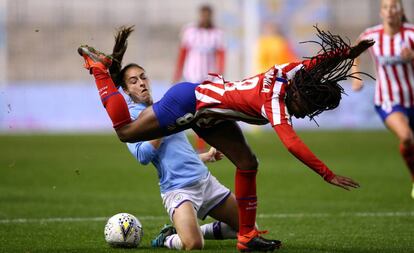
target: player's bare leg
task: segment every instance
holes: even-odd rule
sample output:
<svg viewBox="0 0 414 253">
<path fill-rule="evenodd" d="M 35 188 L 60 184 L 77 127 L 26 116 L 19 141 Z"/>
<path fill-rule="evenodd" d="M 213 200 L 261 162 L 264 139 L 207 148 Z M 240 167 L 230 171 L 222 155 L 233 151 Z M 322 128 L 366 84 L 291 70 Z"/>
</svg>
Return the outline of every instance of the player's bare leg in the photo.
<svg viewBox="0 0 414 253">
<path fill-rule="evenodd" d="M 236 198 L 234 194 L 230 194 L 230 196 L 220 205 L 215 208 L 209 212 L 209 216 L 230 226 L 234 231 L 238 231 L 239 224 L 238 217 L 237 202 Z"/>
<path fill-rule="evenodd" d="M 411 196 L 414 200 L 414 135 L 409 123 L 409 119 L 403 113 L 399 112 L 394 112 L 387 117 L 385 121 L 386 126 L 397 136 L 400 142 L 400 152 L 410 172 L 413 185 L 412 187 Z"/>
<path fill-rule="evenodd" d="M 238 203 L 239 223 L 239 228 L 237 248 L 241 251 L 272 251 L 281 246 L 281 242 L 277 240 L 268 240 L 260 236 L 263 232 L 257 230 L 255 226 L 256 220 L 257 197 L 256 194 L 256 176 L 258 164 L 256 157 L 248 145 L 239 126 L 234 121 L 226 121 L 209 128 L 193 128 L 196 133 L 201 137 L 209 144 L 219 150 L 236 165 L 235 195 Z"/>
<path fill-rule="evenodd" d="M 204 241 L 203 236 L 198 223 L 197 216 L 196 212 L 193 205 L 190 201 L 186 201 L 177 208 L 176 208 L 174 212 L 173 219 L 174 225 L 177 231 L 177 233 L 181 240 L 183 245 L 182 249 L 187 250 L 202 249 L 204 245 Z"/>
<path fill-rule="evenodd" d="M 153 240 L 151 242 L 152 247 L 166 247 L 171 249 L 184 250 L 199 250 L 203 248 L 204 244 L 204 238 L 198 223 L 197 216 L 196 212 L 193 205 L 191 201 L 185 201 L 178 207 L 174 211 L 173 218 L 174 227 L 170 225 L 165 225 L 160 232 L 160 234 Z"/>
</svg>

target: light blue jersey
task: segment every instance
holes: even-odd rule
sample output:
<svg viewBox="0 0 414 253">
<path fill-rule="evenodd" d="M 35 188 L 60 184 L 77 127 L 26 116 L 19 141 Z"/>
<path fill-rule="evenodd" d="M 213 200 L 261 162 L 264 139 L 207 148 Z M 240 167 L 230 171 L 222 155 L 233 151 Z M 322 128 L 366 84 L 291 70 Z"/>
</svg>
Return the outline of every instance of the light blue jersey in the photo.
<svg viewBox="0 0 414 253">
<path fill-rule="evenodd" d="M 198 155 L 194 150 L 188 140 L 184 132 L 180 132 L 163 138 L 160 147 L 156 150 L 149 141 L 131 143 L 127 143 L 128 148 L 133 155 L 140 163 L 145 165 L 151 162 L 157 168 L 161 194 L 169 191 L 191 185 L 208 175 L 208 169 L 200 159 Z M 129 101 L 128 106 L 131 117 L 135 120 L 142 111 L 146 108 L 146 104 L 137 104 Z"/>
</svg>

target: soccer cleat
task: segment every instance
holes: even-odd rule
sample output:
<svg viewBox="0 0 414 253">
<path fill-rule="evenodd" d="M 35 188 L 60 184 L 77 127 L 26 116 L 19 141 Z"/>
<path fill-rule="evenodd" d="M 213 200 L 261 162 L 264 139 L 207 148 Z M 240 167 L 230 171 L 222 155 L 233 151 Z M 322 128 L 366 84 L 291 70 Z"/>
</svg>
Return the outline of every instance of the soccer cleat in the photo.
<svg viewBox="0 0 414 253">
<path fill-rule="evenodd" d="M 167 223 L 161 230 L 157 237 L 152 240 L 151 242 L 151 246 L 155 248 L 164 246 L 164 243 L 167 237 L 169 236 L 177 233 L 175 228 L 171 225 L 167 225 Z"/>
<path fill-rule="evenodd" d="M 107 55 L 87 45 L 81 45 L 78 49 L 78 53 L 84 58 L 85 62 L 85 63 L 84 67 L 89 70 L 93 68 L 99 68 L 106 71 L 111 65 L 112 63 L 112 56 Z"/>
<path fill-rule="evenodd" d="M 277 240 L 269 240 L 264 238 L 259 235 L 267 233 L 267 231 L 259 231 L 255 229 L 250 232 L 244 235 L 238 235 L 237 249 L 241 252 L 247 252 L 258 251 L 262 252 L 273 251 L 281 247 L 281 241 Z"/>
</svg>

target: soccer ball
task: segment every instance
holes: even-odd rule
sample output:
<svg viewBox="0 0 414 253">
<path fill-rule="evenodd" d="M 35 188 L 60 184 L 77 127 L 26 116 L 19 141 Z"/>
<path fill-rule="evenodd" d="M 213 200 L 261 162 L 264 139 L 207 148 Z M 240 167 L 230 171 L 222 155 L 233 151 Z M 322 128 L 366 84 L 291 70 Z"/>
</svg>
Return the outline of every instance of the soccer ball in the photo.
<svg viewBox="0 0 414 253">
<path fill-rule="evenodd" d="M 137 247 L 140 243 L 143 236 L 143 229 L 141 224 L 139 220 L 134 216 L 130 214 L 126 213 L 119 213 L 109 218 L 105 226 L 104 233 L 106 242 L 113 247 L 117 247 L 130 248 Z"/>
</svg>

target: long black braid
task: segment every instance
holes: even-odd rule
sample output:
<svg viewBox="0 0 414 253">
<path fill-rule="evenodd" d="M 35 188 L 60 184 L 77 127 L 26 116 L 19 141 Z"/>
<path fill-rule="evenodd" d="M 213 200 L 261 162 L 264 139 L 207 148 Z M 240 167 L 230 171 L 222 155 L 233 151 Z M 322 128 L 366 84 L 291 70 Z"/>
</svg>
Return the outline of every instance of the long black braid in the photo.
<svg viewBox="0 0 414 253">
<path fill-rule="evenodd" d="M 348 74 L 354 63 L 354 57 L 350 57 L 350 53 L 352 49 L 350 45 L 350 41 L 346 42 L 338 35 L 333 35 L 332 33 L 323 31 L 314 25 L 317 31 L 317 37 L 322 41 L 306 41 L 301 43 L 317 43 L 321 48 L 316 56 L 312 57 L 304 57 L 310 60 L 310 67 L 303 67 L 296 73 L 290 86 L 290 91 L 297 91 L 302 99 L 306 102 L 310 112 L 306 115 L 312 120 L 316 116 L 326 110 L 332 110 L 338 106 L 343 94 L 345 94 L 344 90 L 337 82 L 350 78 L 361 79 L 353 73 Z M 292 93 L 288 91 L 287 100 Z M 369 74 L 360 72 L 372 78 Z"/>
<path fill-rule="evenodd" d="M 126 71 L 131 67 L 136 67 L 140 68 L 144 70 L 144 68 L 137 64 L 133 63 L 128 64 L 122 68 L 122 61 L 128 45 L 128 40 L 127 40 L 130 35 L 134 30 L 134 26 L 124 27 L 126 26 L 121 26 L 117 31 L 115 38 L 115 43 L 113 49 L 112 55 L 113 59 L 113 62 L 109 69 L 111 76 L 113 81 L 117 87 L 121 86 L 121 87 L 125 88 L 124 75 Z"/>
</svg>

